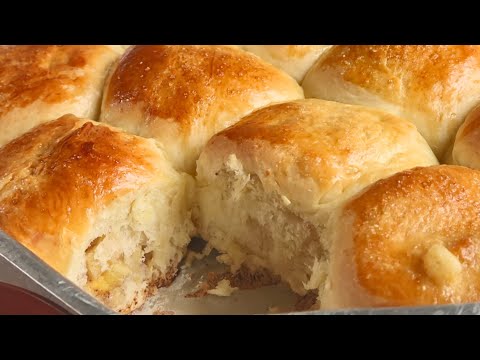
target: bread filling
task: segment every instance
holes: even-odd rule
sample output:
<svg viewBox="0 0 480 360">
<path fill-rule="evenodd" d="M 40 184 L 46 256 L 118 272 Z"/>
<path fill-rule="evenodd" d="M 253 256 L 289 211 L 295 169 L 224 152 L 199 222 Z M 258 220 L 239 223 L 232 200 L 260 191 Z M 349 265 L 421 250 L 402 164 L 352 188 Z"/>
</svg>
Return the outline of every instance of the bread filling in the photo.
<svg viewBox="0 0 480 360">
<path fill-rule="evenodd" d="M 146 252 L 146 248 L 148 241 L 144 233 L 133 231 L 129 226 L 121 226 L 118 231 L 113 231 L 105 235 L 96 238 L 85 252 L 87 273 L 86 287 L 90 292 L 116 307 L 128 303 L 130 299 L 135 298 L 139 288 L 146 289 L 150 282 L 155 278 L 151 252 Z M 114 245 L 122 242 L 122 238 L 128 239 L 134 246 L 120 248 L 120 253 Z M 157 270 L 156 274 L 157 278 L 159 274 Z"/>
<path fill-rule="evenodd" d="M 101 255 L 97 254 L 96 250 L 101 242 L 105 240 L 105 236 L 97 238 L 86 251 L 87 279 L 87 286 L 94 292 L 108 296 L 110 292 L 114 291 L 118 287 L 122 287 L 124 283 L 131 279 L 138 281 L 142 281 L 152 275 L 153 265 L 151 259 L 152 252 L 146 253 L 142 250 L 138 248 L 129 257 L 127 262 L 123 254 L 116 258 L 107 261 L 107 267 L 106 271 L 98 259 Z M 145 248 L 145 242 L 142 247 Z"/>
<path fill-rule="evenodd" d="M 165 180 L 162 187 L 144 189 L 116 200 L 96 218 L 98 226 L 92 226 L 93 231 L 85 238 L 92 239 L 86 243 L 84 253 L 79 255 L 78 264 L 84 264 L 82 275 L 78 280 L 87 290 L 100 299 L 108 306 L 117 311 L 128 312 L 134 309 L 143 302 L 147 294 L 155 286 L 163 286 L 168 284 L 176 273 L 177 265 L 185 252 L 192 230 L 187 198 L 190 187 L 185 181 L 182 186 L 171 187 Z M 74 269 L 76 274 L 80 274 L 79 269 Z"/>
<path fill-rule="evenodd" d="M 312 223 L 297 213 L 292 208 L 292 201 L 275 192 L 266 193 L 259 178 L 255 175 L 246 174 L 242 169 L 231 170 L 227 166 L 215 174 L 215 178 L 206 185 L 200 182 L 198 192 L 198 200 L 202 210 L 198 215 L 199 226 L 203 237 L 218 250 L 226 254 L 219 259 L 230 265 L 235 272 L 243 263 L 253 270 L 266 268 L 289 284 L 295 292 L 304 295 L 311 286 L 313 269 L 319 267 L 318 262 L 324 262 L 324 251 L 320 238 L 324 227 Z M 317 277 L 314 282 L 322 281 L 323 277 Z"/>
</svg>

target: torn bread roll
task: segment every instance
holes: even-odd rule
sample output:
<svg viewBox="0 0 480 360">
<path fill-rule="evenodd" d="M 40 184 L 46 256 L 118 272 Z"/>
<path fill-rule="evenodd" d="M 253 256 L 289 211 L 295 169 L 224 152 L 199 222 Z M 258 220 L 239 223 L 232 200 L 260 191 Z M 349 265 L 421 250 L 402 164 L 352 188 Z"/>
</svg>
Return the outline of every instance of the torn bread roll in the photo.
<svg viewBox="0 0 480 360">
<path fill-rule="evenodd" d="M 137 135 L 156 139 L 165 145 L 166 152 L 176 169 L 194 174 L 199 153 L 211 136 L 236 122 L 255 109 L 274 103 L 303 98 L 303 90 L 291 77 L 255 56 L 233 46 L 159 46 L 132 46 L 125 52 L 112 72 L 107 83 L 101 114 L 101 121 L 124 129 Z"/>
<path fill-rule="evenodd" d="M 480 45 L 468 46 L 462 45 L 428 46 L 406 45 L 398 46 L 389 45 L 367 46 L 342 46 L 338 45 L 331 48 L 320 58 L 307 74 L 302 84 L 306 97 L 311 97 L 379 108 L 413 122 L 432 148 L 438 159 L 443 160 L 451 150 L 456 132 L 471 109 L 480 103 Z"/>
<path fill-rule="evenodd" d="M 295 292 L 304 295 L 307 290 L 318 289 L 318 280 L 312 278 L 312 274 L 327 251 L 321 241 L 329 214 L 350 197 L 377 180 L 412 167 L 439 164 L 426 142 L 410 122 L 379 110 L 313 99 L 274 105 L 258 110 L 212 138 L 198 159 L 197 196 L 198 207 L 194 212 L 195 221 L 201 236 L 224 255 L 219 258 L 233 267 L 233 271 L 244 264 L 253 269 L 266 268 L 286 281 Z"/>
<path fill-rule="evenodd" d="M 109 67 L 123 51 L 122 46 L 92 45 L 85 46 L 69 45 L 58 46 L 54 45 L 16 45 L 12 46 L 0 46 L 0 128 L 0 147 L 36 126 L 44 122 L 56 119 L 65 114 L 71 113 L 77 116 L 94 119 L 98 118 L 104 83 Z"/>
<path fill-rule="evenodd" d="M 42 124 L 0 149 L 0 228 L 35 253 L 55 269 L 117 311 L 127 312 L 141 306 L 148 291 L 157 286 L 169 284 L 177 272 L 177 266 L 185 251 L 193 229 L 190 219 L 189 205 L 191 201 L 193 180 L 189 175 L 179 173 L 174 170 L 154 141 L 137 137 L 99 123 L 67 115 L 56 120 Z"/>
<path fill-rule="evenodd" d="M 325 264 L 327 280 L 320 285 L 320 302 L 323 309 L 429 305 L 439 304 L 476 302 L 480 301 L 480 270 L 478 266 L 480 258 L 480 172 L 465 167 L 444 165 L 408 170 L 379 181 L 350 201 L 332 218 L 327 230 L 326 245 L 329 249 Z"/>
<path fill-rule="evenodd" d="M 307 72 L 319 57 L 331 46 L 329 45 L 241 45 L 240 47 L 245 50 L 251 52 L 280 69 L 284 71 L 291 76 L 298 82 L 301 82 Z"/>
</svg>

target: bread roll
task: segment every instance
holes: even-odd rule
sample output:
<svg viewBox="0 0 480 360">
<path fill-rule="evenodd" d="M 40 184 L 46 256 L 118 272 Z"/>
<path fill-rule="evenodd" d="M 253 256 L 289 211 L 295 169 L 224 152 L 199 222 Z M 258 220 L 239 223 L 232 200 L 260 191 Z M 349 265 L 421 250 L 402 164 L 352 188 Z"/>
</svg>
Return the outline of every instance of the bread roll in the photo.
<svg viewBox="0 0 480 360">
<path fill-rule="evenodd" d="M 220 257 L 235 269 L 244 264 L 251 268 L 265 268 L 280 276 L 300 295 L 311 289 L 318 289 L 317 280 L 311 278 L 312 270 L 325 255 L 326 250 L 321 240 L 329 214 L 350 197 L 377 180 L 408 168 L 439 164 L 426 142 L 411 123 L 379 110 L 313 99 L 278 104 L 261 109 L 244 118 L 240 122 L 216 135 L 211 139 L 198 160 L 196 224 L 202 237 L 227 256 Z"/>
<path fill-rule="evenodd" d="M 31 250 L 55 269 L 117 311 L 127 312 L 141 305 L 147 293 L 156 286 L 166 285 L 173 279 L 192 232 L 189 206 L 193 179 L 174 170 L 154 141 L 134 136 L 95 122 L 66 115 L 57 120 L 42 124 L 0 149 L 0 228 Z"/>
<path fill-rule="evenodd" d="M 428 305 L 434 304 L 480 302 L 480 236 L 480 172 L 463 167 L 443 165 L 409 170 L 377 182 L 361 194 L 348 202 L 340 212 L 331 219 L 326 244 L 330 249 L 325 267 L 329 278 L 321 287 L 320 298 L 323 309 L 387 306 Z"/>
<path fill-rule="evenodd" d="M 106 89 L 102 108 L 101 121 L 120 127 L 135 134 L 156 139 L 163 143 L 170 158 L 176 168 L 194 175 L 195 163 L 202 148 L 212 135 L 233 124 L 245 115 L 256 109 L 273 103 L 303 98 L 303 91 L 295 81 L 284 73 L 251 54 L 234 47 L 224 46 L 132 46 L 125 53 L 110 76 Z"/>
<path fill-rule="evenodd" d="M 330 45 L 244 45 L 240 47 L 245 50 L 253 53 L 287 73 L 300 83 L 307 72 L 324 51 L 330 47 Z"/>
<path fill-rule="evenodd" d="M 476 106 L 467 116 L 465 121 L 462 125 L 457 133 L 451 157 L 448 161 L 448 163 L 466 166 L 477 169 L 480 169 L 480 106 Z"/>
<path fill-rule="evenodd" d="M 432 148 L 439 159 L 444 159 L 446 151 L 453 143 L 456 132 L 470 110 L 480 102 L 480 46 L 388 46 L 335 46 L 328 50 L 311 69 L 302 83 L 306 97 L 312 97 L 374 107 L 390 112 L 413 122 Z"/>
<path fill-rule="evenodd" d="M 99 112 L 104 81 L 109 67 L 123 50 L 120 46 L 93 45 L 89 46 L 31 46 L 20 45 L 16 46 L 0 46 L 0 128 L 0 146 L 5 144 L 43 122 L 52 120 L 69 113 L 82 117 L 97 119 Z"/>
</svg>

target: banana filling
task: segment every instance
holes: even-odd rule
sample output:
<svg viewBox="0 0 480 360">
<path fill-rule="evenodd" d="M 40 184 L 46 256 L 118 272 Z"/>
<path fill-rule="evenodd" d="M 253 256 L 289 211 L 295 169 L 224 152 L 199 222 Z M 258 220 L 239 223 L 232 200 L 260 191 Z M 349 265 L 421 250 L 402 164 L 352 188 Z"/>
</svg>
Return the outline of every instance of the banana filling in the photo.
<svg viewBox="0 0 480 360">
<path fill-rule="evenodd" d="M 107 295 L 115 289 L 123 286 L 127 280 L 132 280 L 136 282 L 144 281 L 151 272 L 153 267 L 152 260 L 152 252 L 145 253 L 144 249 L 138 248 L 132 254 L 128 256 L 128 262 L 126 262 L 123 254 L 115 258 L 108 260 L 107 265 L 102 267 L 97 251 L 98 247 L 104 239 L 105 235 L 94 240 L 86 252 L 87 272 L 87 285 L 93 292 Z"/>
</svg>

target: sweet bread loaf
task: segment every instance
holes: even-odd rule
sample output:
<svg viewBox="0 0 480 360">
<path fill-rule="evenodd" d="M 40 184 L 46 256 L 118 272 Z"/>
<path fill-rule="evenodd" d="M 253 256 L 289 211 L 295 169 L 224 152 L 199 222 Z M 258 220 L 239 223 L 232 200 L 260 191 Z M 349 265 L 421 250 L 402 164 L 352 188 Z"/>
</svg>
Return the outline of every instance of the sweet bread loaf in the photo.
<svg viewBox="0 0 480 360">
<path fill-rule="evenodd" d="M 120 45 L 68 46 L 0 46 L 0 228 L 41 257 L 44 261 L 115 310 L 126 313 L 140 307 L 151 290 L 172 282 L 191 236 L 199 234 L 221 253 L 219 259 L 235 270 L 241 266 L 283 279 L 297 294 L 318 293 L 318 305 L 325 309 L 436 304 L 480 301 L 478 232 L 480 227 L 480 170 L 480 148 L 480 46 L 377 46 L 271 45 L 215 46 Z"/>
<path fill-rule="evenodd" d="M 141 305 L 147 293 L 156 286 L 169 284 L 173 278 L 193 231 L 189 208 L 193 179 L 185 174 L 180 174 L 173 169 L 153 140 L 143 139 L 99 123 L 67 115 L 56 120 L 42 124 L 4 146 L 0 150 L 0 228 L 35 253 L 55 269 L 117 311 L 127 312 Z"/>
<path fill-rule="evenodd" d="M 196 161 L 201 150 L 211 136 L 236 122 L 255 109 L 274 103 L 303 98 L 303 90 L 291 77 L 255 56 L 233 46 L 162 46 L 131 46 L 120 59 L 109 77 L 105 91 L 101 114 L 101 121 L 124 129 L 134 134 L 155 139 L 164 144 L 167 154 L 177 169 L 194 174 Z"/>
<path fill-rule="evenodd" d="M 405 306 L 476 302 L 480 301 L 480 272 L 478 266 L 480 259 L 480 172 L 465 167 L 444 165 L 407 170 L 375 183 L 359 195 L 347 202 L 344 206 L 331 220 L 324 245 L 330 249 L 324 263 L 323 274 L 313 275 L 327 280 L 320 282 L 320 303 L 324 309 L 390 306 Z"/>
<path fill-rule="evenodd" d="M 197 177 L 197 207 L 194 220 L 202 237 L 226 256 L 221 258 L 234 269 L 243 264 L 253 269 L 266 268 L 286 281 L 296 293 L 303 294 L 308 290 L 318 288 L 311 280 L 313 269 L 327 250 L 321 241 L 329 215 L 349 198 L 376 181 L 411 167 L 437 165 L 437 160 L 424 139 L 410 122 L 379 110 L 314 99 L 307 99 L 269 106 L 254 112 L 236 124 L 214 136 L 208 143 L 198 160 Z"/>
<path fill-rule="evenodd" d="M 447 150 L 451 150 L 456 132 L 469 112 L 480 102 L 480 46 L 475 45 L 425 46 L 410 45 L 406 46 L 381 45 L 377 46 L 342 46 L 338 45 L 331 48 L 318 60 L 305 77 L 302 84 L 306 97 L 311 97 L 379 108 L 411 121 L 425 138 L 439 159 L 443 160 L 450 154 L 445 154 Z"/>
</svg>

